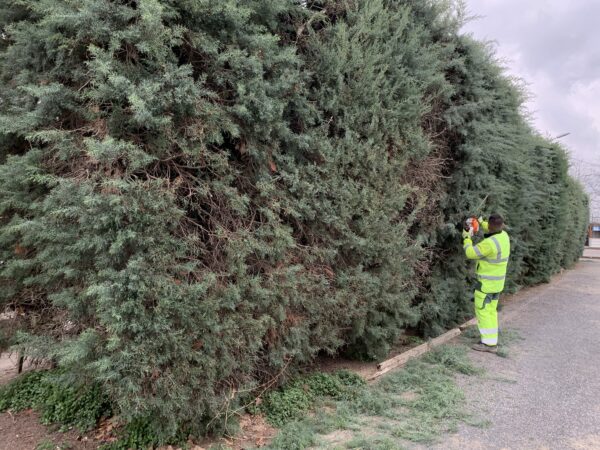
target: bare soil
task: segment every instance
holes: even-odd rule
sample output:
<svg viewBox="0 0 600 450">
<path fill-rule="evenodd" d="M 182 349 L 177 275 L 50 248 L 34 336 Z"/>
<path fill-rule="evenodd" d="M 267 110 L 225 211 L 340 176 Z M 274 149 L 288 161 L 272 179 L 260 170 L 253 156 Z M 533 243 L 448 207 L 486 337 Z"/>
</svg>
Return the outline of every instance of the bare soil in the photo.
<svg viewBox="0 0 600 450">
<path fill-rule="evenodd" d="M 258 448 L 266 446 L 270 443 L 277 433 L 277 429 L 272 426 L 261 416 L 253 416 L 245 414 L 241 417 L 239 423 L 240 430 L 235 436 L 231 437 L 216 439 L 207 439 L 199 443 L 195 450 L 202 450 L 216 444 L 223 444 L 234 450 L 242 450 L 252 448 Z"/>
<path fill-rule="evenodd" d="M 338 355 L 339 356 L 321 356 L 316 360 L 315 364 L 310 367 L 310 371 L 316 371 L 330 373 L 345 370 L 355 373 L 366 379 L 377 372 L 377 366 L 383 360 L 373 361 L 359 361 L 346 358 Z M 397 344 L 393 346 L 389 354 L 384 360 L 390 359 L 403 353 L 419 345 L 424 342 L 416 340 L 409 336 L 401 337 Z"/>
<path fill-rule="evenodd" d="M 6 413 L 0 414 L 0 450 L 33 450 L 39 445 L 43 443 L 53 443 L 57 449 L 62 445 L 67 444 L 69 449 L 77 450 L 86 449 L 95 449 L 100 445 L 86 436 L 82 436 L 75 431 L 71 431 L 64 433 L 59 432 L 41 424 L 37 413 L 31 410 L 27 410 L 16 414 L 10 413 Z"/>
</svg>

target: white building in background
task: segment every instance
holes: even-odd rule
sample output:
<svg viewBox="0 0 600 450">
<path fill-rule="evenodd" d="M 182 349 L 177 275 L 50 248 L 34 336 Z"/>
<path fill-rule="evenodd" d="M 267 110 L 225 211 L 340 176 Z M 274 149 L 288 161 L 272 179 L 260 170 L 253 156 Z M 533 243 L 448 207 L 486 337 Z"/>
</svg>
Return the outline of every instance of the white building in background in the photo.
<svg viewBox="0 0 600 450">
<path fill-rule="evenodd" d="M 590 199 L 590 222 L 596 223 L 600 223 L 600 164 L 592 163 L 574 158 L 571 158 L 571 164 L 570 173 L 582 183 L 589 195 Z"/>
</svg>

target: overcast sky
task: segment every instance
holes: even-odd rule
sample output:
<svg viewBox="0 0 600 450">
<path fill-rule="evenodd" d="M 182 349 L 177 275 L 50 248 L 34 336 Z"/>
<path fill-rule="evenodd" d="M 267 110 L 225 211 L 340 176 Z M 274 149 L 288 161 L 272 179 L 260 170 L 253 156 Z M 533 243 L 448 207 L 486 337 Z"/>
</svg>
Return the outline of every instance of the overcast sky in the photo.
<svg viewBox="0 0 600 450">
<path fill-rule="evenodd" d="M 510 73 L 524 79 L 532 96 L 526 108 L 533 114 L 534 124 L 540 132 L 553 138 L 568 132 L 572 134 L 560 140 L 569 148 L 575 165 L 583 165 L 586 172 L 593 168 L 600 178 L 600 0 L 466 0 L 470 15 L 481 16 L 466 25 L 464 31 L 472 34 L 479 39 L 495 41 L 498 56 L 503 59 Z"/>
</svg>

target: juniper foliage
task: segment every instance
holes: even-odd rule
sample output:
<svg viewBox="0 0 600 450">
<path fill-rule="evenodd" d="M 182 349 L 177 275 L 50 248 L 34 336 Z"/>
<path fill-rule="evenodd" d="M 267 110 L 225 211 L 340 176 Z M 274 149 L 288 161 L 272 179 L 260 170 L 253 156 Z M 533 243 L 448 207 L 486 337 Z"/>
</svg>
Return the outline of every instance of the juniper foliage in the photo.
<svg viewBox="0 0 600 450">
<path fill-rule="evenodd" d="M 250 391 L 272 385 L 272 377 L 311 361 L 317 353 L 346 351 L 369 358 L 380 357 L 407 327 L 419 327 L 425 336 L 435 334 L 469 315 L 472 267 L 464 260 L 457 226 L 467 214 L 504 213 L 514 242 L 508 289 L 545 281 L 555 272 L 574 263 L 582 252 L 588 202 L 580 186 L 568 176 L 566 152 L 534 132 L 522 112 L 524 91 L 504 74 L 489 48 L 460 33 L 461 15 L 457 3 L 413 0 L 318 1 L 150 0 L 6 0 L 0 8 L 0 233 L 0 305 L 28 312 L 17 347 L 29 355 L 54 359 L 66 371 L 100 383 L 124 419 L 148 421 L 166 439 L 184 429 L 197 434 L 218 426 Z"/>
</svg>

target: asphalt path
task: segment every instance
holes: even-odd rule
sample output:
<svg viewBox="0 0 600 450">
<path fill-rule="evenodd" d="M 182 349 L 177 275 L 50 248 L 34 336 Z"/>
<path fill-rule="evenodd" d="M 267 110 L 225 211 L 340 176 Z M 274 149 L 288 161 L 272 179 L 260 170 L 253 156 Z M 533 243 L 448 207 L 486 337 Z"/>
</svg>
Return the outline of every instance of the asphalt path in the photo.
<svg viewBox="0 0 600 450">
<path fill-rule="evenodd" d="M 461 425 L 457 434 L 446 436 L 438 445 L 428 448 L 443 449 L 486 449 L 536 450 L 549 449 L 600 449 L 600 260 L 582 260 L 574 270 L 565 271 L 549 284 L 529 289 L 517 300 L 507 305 L 500 314 L 501 328 L 518 331 L 523 340 L 509 344 L 507 358 L 473 352 L 471 358 L 487 371 L 485 377 L 466 377 L 459 380 L 470 405 L 477 413 L 477 418 L 490 424 L 483 428 Z"/>
</svg>

